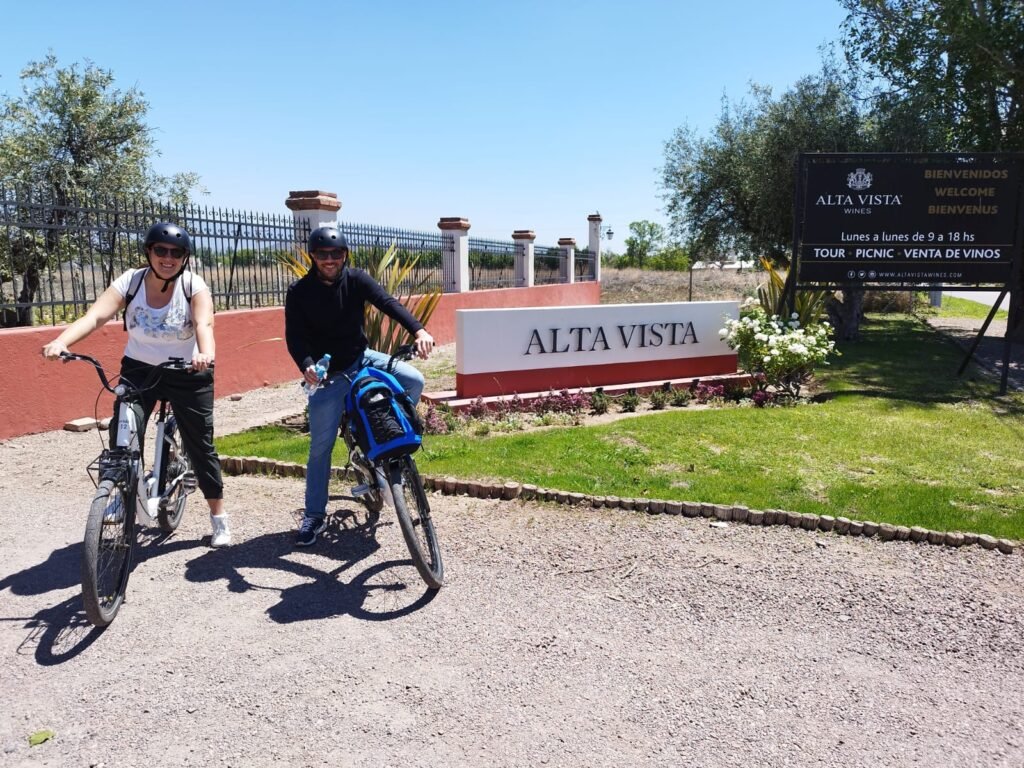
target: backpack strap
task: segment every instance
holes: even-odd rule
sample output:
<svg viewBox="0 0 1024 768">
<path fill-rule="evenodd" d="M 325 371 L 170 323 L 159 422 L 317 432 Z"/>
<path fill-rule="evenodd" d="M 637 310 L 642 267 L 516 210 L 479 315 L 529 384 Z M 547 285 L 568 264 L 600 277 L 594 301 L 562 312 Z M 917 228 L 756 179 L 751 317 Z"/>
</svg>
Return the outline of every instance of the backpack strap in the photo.
<svg viewBox="0 0 1024 768">
<path fill-rule="evenodd" d="M 139 270 L 131 279 L 128 290 L 125 296 L 125 305 L 123 317 L 123 326 L 125 331 L 127 331 L 127 321 L 128 307 L 135 297 L 141 288 L 147 272 L 150 271 L 148 267 Z"/>
</svg>

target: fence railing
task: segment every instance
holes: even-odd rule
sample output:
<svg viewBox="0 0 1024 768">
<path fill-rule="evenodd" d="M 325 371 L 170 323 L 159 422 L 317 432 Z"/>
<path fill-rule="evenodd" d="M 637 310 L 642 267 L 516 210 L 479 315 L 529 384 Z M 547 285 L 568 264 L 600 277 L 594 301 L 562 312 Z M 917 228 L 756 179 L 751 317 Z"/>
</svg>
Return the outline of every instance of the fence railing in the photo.
<svg viewBox="0 0 1024 768">
<path fill-rule="evenodd" d="M 565 249 L 557 247 L 538 246 L 534 245 L 534 284 L 538 285 L 563 283 L 567 281 L 566 274 L 564 267 L 567 257 Z"/>
<path fill-rule="evenodd" d="M 119 274 L 145 263 L 140 240 L 150 225 L 157 220 L 173 221 L 188 229 L 194 243 L 190 267 L 210 285 L 216 309 L 280 305 L 293 276 L 276 258 L 281 254 L 295 255 L 297 246 L 305 242 L 308 232 L 290 217 L 188 205 L 178 206 L 147 199 L 112 199 L 78 198 L 59 200 L 40 190 L 0 185 L 0 327 L 67 322 L 81 315 Z"/>
<path fill-rule="evenodd" d="M 515 268 L 516 244 L 512 241 L 507 242 L 469 237 L 468 242 L 470 277 L 470 290 L 489 288 L 504 288 L 516 286 Z"/>
<path fill-rule="evenodd" d="M 588 249 L 575 250 L 574 260 L 575 276 L 575 281 L 579 282 L 594 281 L 596 277 L 595 255 Z"/>
<path fill-rule="evenodd" d="M 351 252 L 350 260 L 352 265 L 366 269 L 375 265 L 390 246 L 395 244 L 397 255 L 403 264 L 415 257 L 416 263 L 410 274 L 401 284 L 400 288 L 402 293 L 423 293 L 444 289 L 446 278 L 444 266 L 446 249 L 451 251 L 450 237 L 446 237 L 440 232 L 421 232 L 382 226 L 347 223 L 339 223 L 339 229 L 346 235 Z M 449 282 L 454 283 L 453 276 Z"/>
<path fill-rule="evenodd" d="M 190 205 L 176 205 L 145 198 L 100 199 L 91 197 L 57 199 L 52 192 L 0 183 L 0 327 L 64 323 L 81 316 L 114 279 L 128 269 L 146 264 L 140 241 L 150 224 L 163 219 L 186 227 L 194 241 L 190 267 L 210 285 L 216 310 L 283 305 L 288 285 L 296 278 L 284 263 L 298 255 L 308 239 L 309 225 L 288 215 L 274 215 Z M 455 236 L 446 232 L 421 232 L 381 226 L 343 223 L 339 226 L 349 239 L 354 266 L 372 267 L 393 242 L 402 261 L 416 256 L 416 266 L 395 292 L 458 291 Z M 470 289 L 518 287 L 526 284 L 521 258 L 525 249 L 510 241 L 468 238 Z M 566 251 L 560 247 L 534 247 L 534 285 L 566 283 Z M 595 280 L 594 260 L 585 250 L 576 254 L 574 269 L 577 280 Z"/>
</svg>

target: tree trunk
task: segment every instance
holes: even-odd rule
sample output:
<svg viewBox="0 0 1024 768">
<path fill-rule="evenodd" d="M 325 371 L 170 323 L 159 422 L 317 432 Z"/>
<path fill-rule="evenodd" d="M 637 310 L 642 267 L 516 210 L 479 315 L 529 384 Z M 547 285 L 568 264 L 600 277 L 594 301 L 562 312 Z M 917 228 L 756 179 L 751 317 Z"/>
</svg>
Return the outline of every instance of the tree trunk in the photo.
<svg viewBox="0 0 1024 768">
<path fill-rule="evenodd" d="M 864 289 L 843 289 L 841 302 L 834 293 L 827 301 L 826 306 L 830 322 L 835 329 L 835 340 L 846 341 L 856 340 L 859 336 L 859 328 L 863 315 L 863 309 Z"/>
</svg>

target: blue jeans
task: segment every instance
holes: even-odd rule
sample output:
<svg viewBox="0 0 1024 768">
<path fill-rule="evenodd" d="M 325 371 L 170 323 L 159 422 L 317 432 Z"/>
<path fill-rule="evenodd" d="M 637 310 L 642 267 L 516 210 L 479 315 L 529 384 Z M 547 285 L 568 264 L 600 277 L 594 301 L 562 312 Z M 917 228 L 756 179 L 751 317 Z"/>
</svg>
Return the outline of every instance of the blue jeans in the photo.
<svg viewBox="0 0 1024 768">
<path fill-rule="evenodd" d="M 311 443 L 306 475 L 305 516 L 323 519 L 326 513 L 331 464 L 331 455 L 338 436 L 339 428 L 344 410 L 344 402 L 351 385 L 350 379 L 365 364 L 384 370 L 390 358 L 387 354 L 367 349 L 361 361 L 357 361 L 342 374 L 334 374 L 309 399 L 308 408 Z M 415 368 L 407 363 L 396 361 L 392 373 L 414 402 L 418 402 L 425 383 L 423 375 Z"/>
</svg>

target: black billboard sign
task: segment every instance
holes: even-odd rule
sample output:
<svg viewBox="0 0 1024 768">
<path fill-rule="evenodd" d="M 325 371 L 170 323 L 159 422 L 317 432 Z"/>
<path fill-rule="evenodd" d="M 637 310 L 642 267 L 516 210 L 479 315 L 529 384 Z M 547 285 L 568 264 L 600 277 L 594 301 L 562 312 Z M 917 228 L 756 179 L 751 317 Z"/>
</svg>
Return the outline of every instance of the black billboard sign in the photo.
<svg viewBox="0 0 1024 768">
<path fill-rule="evenodd" d="M 798 172 L 795 251 L 798 284 L 914 284 L 957 285 L 981 283 L 1007 285 L 1020 255 L 1022 184 L 1024 180 L 1024 154 L 801 154 Z"/>
</svg>

